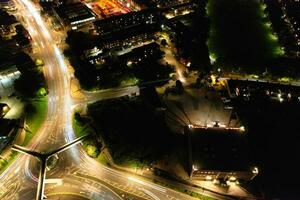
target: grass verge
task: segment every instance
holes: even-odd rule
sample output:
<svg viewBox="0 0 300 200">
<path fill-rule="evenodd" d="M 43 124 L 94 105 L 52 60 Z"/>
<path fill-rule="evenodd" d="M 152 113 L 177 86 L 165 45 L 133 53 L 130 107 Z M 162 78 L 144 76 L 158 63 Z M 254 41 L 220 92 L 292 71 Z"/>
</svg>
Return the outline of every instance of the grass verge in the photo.
<svg viewBox="0 0 300 200">
<path fill-rule="evenodd" d="M 17 157 L 18 153 L 13 151 L 12 152 L 7 160 L 2 160 L 1 158 L 0 163 L 0 173 L 1 175 L 3 171 L 4 172 Z"/>
<path fill-rule="evenodd" d="M 44 121 L 46 117 L 47 111 L 47 97 L 42 97 L 33 99 L 29 102 L 30 106 L 30 108 L 28 112 L 26 112 L 26 135 L 24 141 L 22 145 L 24 146 L 28 144 L 29 142 L 39 129 Z"/>
</svg>

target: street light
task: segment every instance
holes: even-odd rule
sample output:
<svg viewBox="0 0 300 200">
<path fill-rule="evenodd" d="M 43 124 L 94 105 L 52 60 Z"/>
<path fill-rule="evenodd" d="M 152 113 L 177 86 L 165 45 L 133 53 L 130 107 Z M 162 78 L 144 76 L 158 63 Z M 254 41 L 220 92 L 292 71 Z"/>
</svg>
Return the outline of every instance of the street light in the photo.
<svg viewBox="0 0 300 200">
<path fill-rule="evenodd" d="M 259 171 L 257 167 L 254 167 L 252 170 L 253 175 L 254 174 L 258 174 Z"/>
</svg>

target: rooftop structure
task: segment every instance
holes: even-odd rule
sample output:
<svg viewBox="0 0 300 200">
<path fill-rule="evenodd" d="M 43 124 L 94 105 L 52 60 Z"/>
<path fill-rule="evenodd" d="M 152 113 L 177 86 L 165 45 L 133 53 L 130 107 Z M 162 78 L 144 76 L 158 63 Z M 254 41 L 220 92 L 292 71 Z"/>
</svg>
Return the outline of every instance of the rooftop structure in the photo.
<svg viewBox="0 0 300 200">
<path fill-rule="evenodd" d="M 127 29 L 126 31 L 121 30 L 111 33 L 111 34 L 99 37 L 99 42 L 101 42 L 105 47 L 109 49 L 115 47 L 117 47 L 121 45 L 134 46 L 133 44 L 144 40 L 153 38 L 155 33 L 159 31 L 159 27 L 155 25 L 147 26 L 147 30 L 145 26 L 146 25 L 142 25 L 134 28 Z"/>
<path fill-rule="evenodd" d="M 148 10 L 144 10 L 137 12 L 133 12 L 126 14 L 118 16 L 116 16 L 106 19 L 96 21 L 94 24 L 96 28 L 99 35 L 109 34 L 120 30 L 124 30 L 128 28 L 131 28 L 136 27 L 140 25 L 147 24 L 152 24 L 156 23 L 160 21 L 160 14 L 158 11 L 150 9 L 146 9 Z"/>
<path fill-rule="evenodd" d="M 185 131 L 189 139 L 189 160 L 191 171 L 191 177 L 195 179 L 205 180 L 209 179 L 212 180 L 217 179 L 230 180 L 236 180 L 240 179 L 248 181 L 253 179 L 258 174 L 253 172 L 255 166 L 253 162 L 250 150 L 244 134 L 240 129 L 226 129 L 221 127 L 201 128 L 190 128 L 186 127 Z"/>
<path fill-rule="evenodd" d="M 14 16 L 9 14 L 5 11 L 0 9 L 0 35 L 3 37 L 11 36 L 15 31 L 15 26 L 19 23 Z"/>
<path fill-rule="evenodd" d="M 93 10 L 94 14 L 95 12 L 97 16 L 97 18 L 103 19 L 101 18 L 108 18 L 114 16 L 122 15 L 133 11 L 138 11 L 141 9 L 140 8 L 134 1 L 130 0 L 97 0 L 86 4 L 88 7 Z"/>
<path fill-rule="evenodd" d="M 59 21 L 64 25 L 73 29 L 77 29 L 77 28 L 95 20 L 96 16 L 85 4 L 81 3 L 77 3 L 73 4 L 70 4 L 61 6 L 54 8 L 54 12 Z"/>
<path fill-rule="evenodd" d="M 147 28 L 143 25 L 136 27 L 127 29 L 126 31 L 122 30 L 117 31 L 112 33 L 97 37 L 96 39 L 91 42 L 91 49 L 84 49 L 85 58 L 87 58 L 93 63 L 95 59 L 97 59 L 106 55 L 107 51 L 104 51 L 104 49 L 110 50 L 114 50 L 118 52 L 118 56 L 128 52 L 128 49 L 134 48 L 136 46 L 140 46 L 146 41 L 151 40 L 155 38 L 155 34 L 160 30 L 160 27 L 155 24 L 147 25 Z"/>
<path fill-rule="evenodd" d="M 161 54 L 160 48 L 158 44 L 154 42 L 151 43 L 137 48 L 132 49 L 130 52 L 129 52 L 120 56 L 119 57 L 120 60 L 124 62 L 124 60 L 127 64 L 128 65 L 141 62 L 150 58 L 150 59 L 154 57 L 159 57 Z"/>
</svg>

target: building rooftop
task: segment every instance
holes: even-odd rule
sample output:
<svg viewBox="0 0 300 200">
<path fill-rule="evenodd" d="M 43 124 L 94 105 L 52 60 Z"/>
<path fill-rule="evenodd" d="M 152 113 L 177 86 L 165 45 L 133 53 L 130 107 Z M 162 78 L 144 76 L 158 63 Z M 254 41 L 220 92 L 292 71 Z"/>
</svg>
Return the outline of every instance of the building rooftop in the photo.
<svg viewBox="0 0 300 200">
<path fill-rule="evenodd" d="M 127 29 L 129 27 L 134 27 L 145 24 L 149 24 L 147 25 L 153 24 L 159 21 L 160 17 L 160 13 L 158 11 L 151 9 L 148 9 L 136 12 L 132 12 L 125 14 L 104 19 L 94 22 L 94 24 L 97 28 L 99 34 L 105 34 L 110 33 L 115 31 Z"/>
<path fill-rule="evenodd" d="M 124 40 L 131 37 L 136 36 L 143 34 L 151 34 L 156 32 L 160 30 L 160 28 L 157 24 L 154 24 L 150 25 L 141 25 L 133 27 L 128 28 L 125 30 L 118 30 L 114 31 L 109 34 L 104 35 L 97 37 L 96 41 L 98 42 L 96 43 L 103 43 L 103 44 L 112 42 L 117 41 Z"/>
<path fill-rule="evenodd" d="M 85 4 L 81 3 L 74 3 L 76 4 L 72 4 L 60 6 L 54 9 L 59 17 L 64 20 L 68 22 L 71 26 L 75 26 L 80 24 L 83 23 L 96 19 L 96 17 L 95 15 Z"/>
<path fill-rule="evenodd" d="M 4 25 L 7 26 L 18 23 L 18 22 L 14 16 L 1 9 L 0 10 L 0 25 Z"/>
<path fill-rule="evenodd" d="M 196 128 L 192 129 L 189 129 L 190 133 L 191 144 L 192 162 L 199 170 L 207 170 L 230 171 L 249 171 L 253 167 L 251 155 L 245 136 L 241 133 L 237 131 L 223 129 L 221 128 L 217 128 L 201 129 Z"/>
</svg>

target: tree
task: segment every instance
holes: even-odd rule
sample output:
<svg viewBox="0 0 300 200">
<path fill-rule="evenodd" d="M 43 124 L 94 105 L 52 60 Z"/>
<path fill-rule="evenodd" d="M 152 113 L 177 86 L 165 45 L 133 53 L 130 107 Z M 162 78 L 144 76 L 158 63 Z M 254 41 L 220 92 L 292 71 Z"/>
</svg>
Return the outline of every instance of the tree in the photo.
<svg viewBox="0 0 300 200">
<path fill-rule="evenodd" d="M 167 43 L 166 39 L 162 39 L 161 41 L 161 45 L 164 46 L 168 45 L 167 44 Z"/>
<path fill-rule="evenodd" d="M 98 157 L 99 153 L 100 153 L 98 148 L 95 146 L 91 144 L 88 144 L 86 148 L 87 154 L 91 157 L 95 158 Z"/>
<path fill-rule="evenodd" d="M 180 80 L 177 80 L 176 83 L 176 87 L 180 95 L 181 94 L 182 94 L 184 90 L 182 83 Z"/>
</svg>

